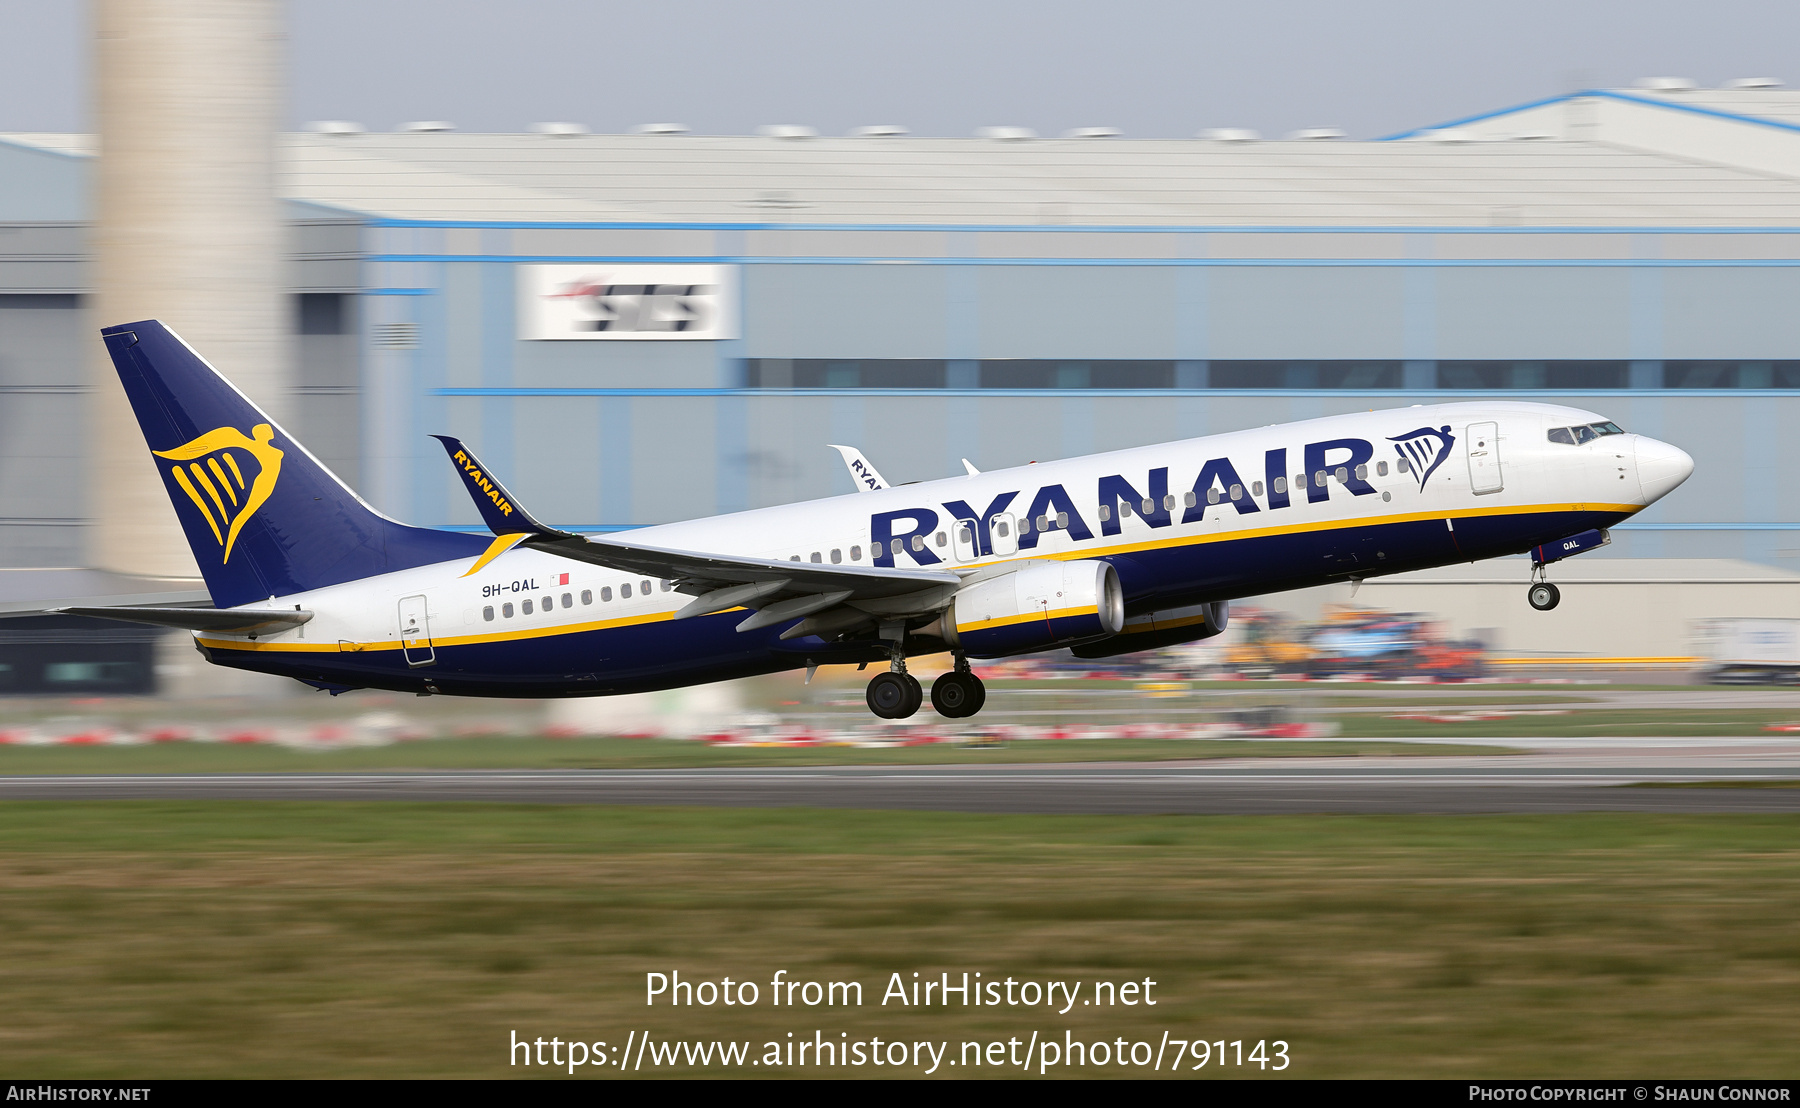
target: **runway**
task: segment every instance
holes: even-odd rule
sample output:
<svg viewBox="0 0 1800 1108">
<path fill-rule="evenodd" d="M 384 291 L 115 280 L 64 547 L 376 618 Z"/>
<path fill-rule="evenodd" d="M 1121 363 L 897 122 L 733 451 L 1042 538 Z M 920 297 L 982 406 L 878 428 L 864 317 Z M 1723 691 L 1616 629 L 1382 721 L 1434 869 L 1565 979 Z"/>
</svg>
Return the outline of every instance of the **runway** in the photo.
<svg viewBox="0 0 1800 1108">
<path fill-rule="evenodd" d="M 798 806 L 991 812 L 1159 814 L 1652 812 L 1669 813 L 1800 813 L 1800 787 L 1632 787 L 1679 782 L 1760 782 L 1800 780 L 1800 744 L 1791 739 L 1729 739 L 1483 740 L 1530 749 L 1512 756 L 1318 757 L 1037 765 L 833 767 L 761 769 L 412 771 L 161 775 L 13 776 L 0 778 L 0 800 L 330 800 L 678 805 L 733 807 Z"/>
</svg>

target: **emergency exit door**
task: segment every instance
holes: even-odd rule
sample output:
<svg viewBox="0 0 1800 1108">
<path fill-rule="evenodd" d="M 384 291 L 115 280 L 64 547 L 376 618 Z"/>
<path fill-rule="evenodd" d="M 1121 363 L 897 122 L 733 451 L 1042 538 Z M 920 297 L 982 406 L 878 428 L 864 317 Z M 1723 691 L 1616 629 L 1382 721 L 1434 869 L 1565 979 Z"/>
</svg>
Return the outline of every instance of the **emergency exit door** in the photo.
<svg viewBox="0 0 1800 1108">
<path fill-rule="evenodd" d="M 403 598 L 399 601 L 400 634 L 403 656 L 409 666 L 418 667 L 430 665 L 435 662 L 434 650 L 429 631 L 426 598 L 422 595 Z"/>
<path fill-rule="evenodd" d="M 1496 493 L 1504 488 L 1496 422 L 1471 423 L 1466 429 L 1465 440 L 1472 492 L 1476 494 Z"/>
</svg>

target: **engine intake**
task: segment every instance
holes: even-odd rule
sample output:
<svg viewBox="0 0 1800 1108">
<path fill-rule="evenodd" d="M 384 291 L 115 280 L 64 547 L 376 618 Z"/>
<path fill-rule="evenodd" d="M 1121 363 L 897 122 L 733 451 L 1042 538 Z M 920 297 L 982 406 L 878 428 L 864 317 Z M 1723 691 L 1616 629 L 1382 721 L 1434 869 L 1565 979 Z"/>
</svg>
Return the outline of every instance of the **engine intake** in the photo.
<svg viewBox="0 0 1800 1108">
<path fill-rule="evenodd" d="M 1034 563 L 1007 574 L 975 582 L 957 593 L 940 623 L 945 641 L 974 657 L 991 658 L 1026 653 L 1102 639 L 1119 632 L 1125 625 L 1123 597 L 1117 573 L 1111 564 L 1099 559 Z"/>
</svg>

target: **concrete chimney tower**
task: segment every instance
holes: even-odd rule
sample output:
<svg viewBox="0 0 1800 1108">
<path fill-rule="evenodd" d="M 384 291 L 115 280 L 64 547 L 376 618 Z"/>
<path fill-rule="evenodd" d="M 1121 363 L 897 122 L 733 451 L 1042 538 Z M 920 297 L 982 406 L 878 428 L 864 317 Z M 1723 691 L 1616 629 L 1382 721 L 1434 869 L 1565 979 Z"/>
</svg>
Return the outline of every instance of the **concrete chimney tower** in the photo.
<svg viewBox="0 0 1800 1108">
<path fill-rule="evenodd" d="M 92 0 L 95 45 L 93 73 L 100 150 L 91 249 L 94 265 L 92 326 L 161 318 L 278 421 L 286 416 L 291 372 L 292 312 L 286 277 L 285 222 L 275 194 L 275 159 L 283 96 L 285 40 L 280 0 Z M 90 410 L 90 566 L 120 573 L 197 576 L 196 566 L 102 343 L 94 334 Z"/>
</svg>

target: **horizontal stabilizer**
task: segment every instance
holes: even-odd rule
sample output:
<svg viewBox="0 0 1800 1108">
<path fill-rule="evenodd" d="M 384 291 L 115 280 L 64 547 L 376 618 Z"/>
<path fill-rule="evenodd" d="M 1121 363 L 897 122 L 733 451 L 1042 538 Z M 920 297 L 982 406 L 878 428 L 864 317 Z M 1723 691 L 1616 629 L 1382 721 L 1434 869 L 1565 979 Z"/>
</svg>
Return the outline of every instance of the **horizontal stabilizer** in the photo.
<svg viewBox="0 0 1800 1108">
<path fill-rule="evenodd" d="M 124 607 L 60 607 L 46 610 L 43 614 L 70 615 L 109 619 L 182 629 L 231 633 L 274 633 L 291 629 L 312 620 L 313 612 L 303 610 Z"/>
<path fill-rule="evenodd" d="M 529 534 L 562 537 L 569 533 L 546 527 L 531 517 L 516 500 L 459 439 L 444 435 L 434 435 L 443 445 L 485 523 L 495 535 Z"/>
</svg>

